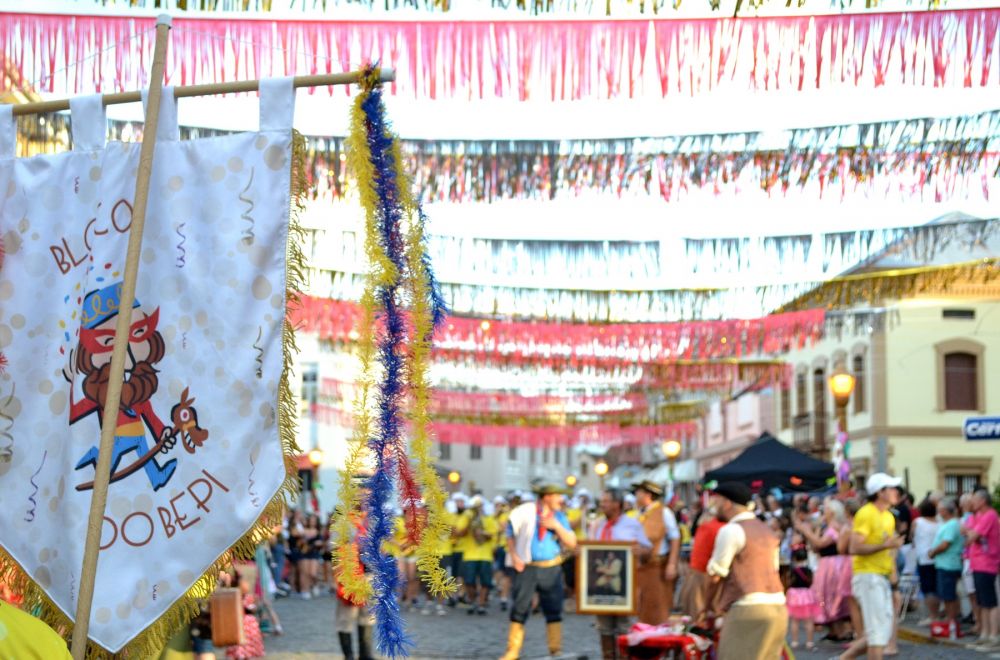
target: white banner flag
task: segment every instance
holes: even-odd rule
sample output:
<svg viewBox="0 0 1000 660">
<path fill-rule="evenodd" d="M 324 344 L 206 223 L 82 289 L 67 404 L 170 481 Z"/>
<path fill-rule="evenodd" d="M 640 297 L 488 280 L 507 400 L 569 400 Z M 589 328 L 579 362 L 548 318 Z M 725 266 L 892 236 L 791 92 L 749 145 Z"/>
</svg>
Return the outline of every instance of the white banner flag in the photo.
<svg viewBox="0 0 1000 660">
<path fill-rule="evenodd" d="M 289 484 L 282 438 L 288 446 L 292 423 L 279 404 L 286 346 L 284 341 L 290 222 L 294 92 L 290 78 L 262 82 L 260 132 L 178 142 L 173 91 L 165 88 L 127 355 L 121 405 L 115 430 L 111 481 L 103 527 L 90 632 L 91 640 L 114 653 L 133 643 L 138 651 L 152 650 L 166 630 L 155 625 L 167 613 L 189 613 L 191 587 L 235 544 L 250 550 L 259 518 Z M 0 275 L 0 347 L 8 363 L 0 378 L 0 442 L 10 446 L 10 460 L 0 464 L 0 567 L 29 578 L 57 610 L 44 615 L 52 621 L 72 619 L 75 609 L 116 319 L 118 315 L 140 144 L 104 143 L 105 119 L 99 96 L 72 102 L 74 151 L 52 156 L 0 160 L 0 227 L 7 253 Z"/>
</svg>

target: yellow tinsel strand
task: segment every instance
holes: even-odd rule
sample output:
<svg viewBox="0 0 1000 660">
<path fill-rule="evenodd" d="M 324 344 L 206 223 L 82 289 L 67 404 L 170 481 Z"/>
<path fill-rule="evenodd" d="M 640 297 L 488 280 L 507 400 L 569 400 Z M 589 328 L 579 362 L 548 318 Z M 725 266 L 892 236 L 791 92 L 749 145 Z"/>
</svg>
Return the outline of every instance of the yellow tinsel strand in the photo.
<svg viewBox="0 0 1000 660">
<path fill-rule="evenodd" d="M 362 105 L 368 98 L 372 82 L 366 79 L 352 107 L 346 157 L 348 165 L 356 174 L 360 201 L 365 213 L 365 250 L 370 266 L 361 300 L 362 313 L 358 354 L 360 369 L 359 385 L 355 407 L 355 427 L 350 451 L 340 479 L 339 498 L 342 506 L 331 527 L 335 542 L 333 560 L 338 578 L 348 596 L 355 601 L 368 600 L 373 589 L 361 570 L 360 560 L 351 543 L 355 533 L 352 513 L 360 509 L 359 489 L 354 477 L 359 472 L 367 443 L 372 433 L 370 410 L 370 393 L 373 386 L 373 364 L 375 356 L 375 291 L 378 287 L 391 285 L 401 276 L 378 241 L 377 214 L 378 197 L 375 188 L 374 170 L 367 138 L 364 113 Z"/>
<path fill-rule="evenodd" d="M 440 564 L 440 547 L 451 534 L 451 525 L 445 513 L 445 495 L 437 475 L 431 455 L 429 402 L 430 395 L 427 377 L 431 349 L 432 321 L 428 302 L 430 298 L 429 278 L 423 260 L 424 235 L 418 209 L 411 193 L 410 182 L 402 166 L 403 161 L 399 141 L 393 139 L 393 151 L 400 202 L 409 221 L 405 250 L 409 274 L 407 285 L 411 292 L 413 327 L 408 375 L 412 400 L 409 416 L 412 423 L 411 454 L 416 460 L 415 473 L 423 494 L 426 514 L 425 526 L 416 550 L 417 566 L 430 593 L 435 596 L 447 595 L 455 590 L 455 583 Z"/>
</svg>

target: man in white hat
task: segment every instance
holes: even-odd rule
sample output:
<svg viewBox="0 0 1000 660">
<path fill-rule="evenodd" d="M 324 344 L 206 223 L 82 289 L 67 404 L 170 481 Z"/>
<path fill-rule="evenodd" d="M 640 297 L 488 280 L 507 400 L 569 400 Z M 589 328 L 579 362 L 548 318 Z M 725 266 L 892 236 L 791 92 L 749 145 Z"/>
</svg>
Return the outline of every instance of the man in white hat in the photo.
<svg viewBox="0 0 1000 660">
<path fill-rule="evenodd" d="M 900 500 L 899 487 L 902 480 L 883 473 L 876 473 L 867 478 L 866 487 L 868 502 L 855 514 L 848 552 L 853 555 L 852 592 L 861 609 L 865 632 L 864 636 L 857 640 L 840 656 L 841 660 L 848 660 L 858 657 L 867 651 L 868 660 L 881 660 L 884 656 L 884 650 L 893 634 L 894 612 L 890 579 L 894 572 L 895 553 L 903 544 L 903 537 L 897 535 L 895 519 L 890 510 Z"/>
</svg>

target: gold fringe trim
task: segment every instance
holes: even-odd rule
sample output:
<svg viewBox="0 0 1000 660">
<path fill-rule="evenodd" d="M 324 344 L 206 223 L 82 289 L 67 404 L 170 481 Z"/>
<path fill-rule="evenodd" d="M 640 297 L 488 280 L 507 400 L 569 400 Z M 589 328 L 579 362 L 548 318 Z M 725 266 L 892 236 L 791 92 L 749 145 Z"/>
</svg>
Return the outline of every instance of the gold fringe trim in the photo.
<svg viewBox="0 0 1000 660">
<path fill-rule="evenodd" d="M 278 429 L 286 470 L 284 481 L 251 528 L 228 550 L 224 552 L 188 590 L 155 621 L 124 646 L 120 651 L 113 653 L 88 639 L 86 658 L 95 660 L 109 658 L 148 658 L 158 656 L 176 631 L 200 613 L 200 601 L 206 598 L 215 590 L 217 577 L 235 559 L 252 559 L 257 546 L 269 537 L 274 526 L 279 523 L 286 509 L 296 498 L 299 489 L 298 472 L 294 457 L 301 451 L 296 443 L 297 407 L 290 385 L 293 358 L 298 351 L 294 330 L 286 314 L 282 330 L 283 368 L 279 383 L 278 400 Z M 308 181 L 305 174 L 306 139 L 293 130 L 289 227 L 286 248 L 286 313 L 299 303 L 298 292 L 303 288 L 304 258 L 301 247 L 304 234 L 300 222 Z M 23 597 L 22 609 L 36 616 L 69 641 L 72 637 L 73 625 L 69 617 L 58 608 L 7 552 L 0 548 L 0 579 Z"/>
<path fill-rule="evenodd" d="M 775 310 L 778 313 L 823 307 L 829 309 L 851 307 L 858 304 L 878 305 L 888 300 L 896 300 L 920 294 L 946 294 L 957 286 L 991 284 L 1000 276 L 1000 258 L 986 258 L 938 266 L 926 266 L 852 274 L 834 278 L 818 285 L 813 289 Z"/>
</svg>

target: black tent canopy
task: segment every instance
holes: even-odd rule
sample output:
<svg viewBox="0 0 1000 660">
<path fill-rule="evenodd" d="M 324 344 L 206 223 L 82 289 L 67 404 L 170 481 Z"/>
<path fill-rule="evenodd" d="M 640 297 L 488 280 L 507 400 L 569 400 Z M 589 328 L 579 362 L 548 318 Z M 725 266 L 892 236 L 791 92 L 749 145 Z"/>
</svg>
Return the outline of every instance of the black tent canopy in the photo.
<svg viewBox="0 0 1000 660">
<path fill-rule="evenodd" d="M 756 491 L 774 489 L 811 492 L 826 489 L 834 476 L 833 464 L 816 459 L 788 446 L 765 432 L 754 443 L 730 462 L 705 474 L 705 482 L 737 481 L 747 484 Z"/>
</svg>

